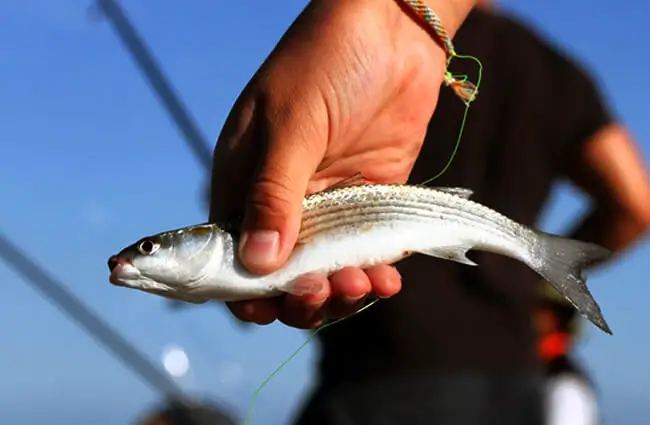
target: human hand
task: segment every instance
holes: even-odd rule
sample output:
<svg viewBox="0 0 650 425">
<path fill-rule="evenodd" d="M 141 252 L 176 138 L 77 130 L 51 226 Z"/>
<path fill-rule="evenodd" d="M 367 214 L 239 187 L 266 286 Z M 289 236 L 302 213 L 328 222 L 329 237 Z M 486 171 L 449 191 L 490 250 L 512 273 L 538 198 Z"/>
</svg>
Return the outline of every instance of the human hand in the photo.
<svg viewBox="0 0 650 425">
<path fill-rule="evenodd" d="M 443 50 L 420 25 L 404 12 L 396 0 L 312 0 L 300 15 L 239 97 L 225 124 L 214 152 L 210 217 L 212 221 L 228 219 L 245 209 L 245 217 L 239 255 L 243 264 L 254 273 L 268 273 L 280 268 L 291 254 L 300 228 L 302 200 L 306 194 L 321 190 L 358 172 L 374 183 L 402 183 L 406 182 L 422 145 L 428 122 L 435 108 L 445 69 L 446 56 Z M 316 327 L 326 317 L 345 315 L 357 309 L 371 292 L 381 298 L 393 296 L 402 288 L 399 273 L 390 265 L 381 265 L 369 269 L 347 268 L 320 282 L 322 289 L 318 294 L 229 303 L 230 310 L 241 320 L 267 324 L 278 318 L 287 325 L 302 328 Z"/>
</svg>

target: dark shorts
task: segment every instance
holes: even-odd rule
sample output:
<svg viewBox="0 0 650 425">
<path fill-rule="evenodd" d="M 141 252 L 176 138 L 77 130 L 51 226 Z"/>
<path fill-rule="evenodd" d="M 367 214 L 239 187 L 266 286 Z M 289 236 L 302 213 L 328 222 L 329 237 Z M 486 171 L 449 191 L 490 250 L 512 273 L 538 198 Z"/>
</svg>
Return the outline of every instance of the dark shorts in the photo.
<svg viewBox="0 0 650 425">
<path fill-rule="evenodd" d="M 322 385 L 316 389 L 298 418 L 294 425 L 543 425 L 543 381 L 538 375 L 494 376 L 475 374 L 446 375 L 401 377 L 363 384 Z"/>
</svg>

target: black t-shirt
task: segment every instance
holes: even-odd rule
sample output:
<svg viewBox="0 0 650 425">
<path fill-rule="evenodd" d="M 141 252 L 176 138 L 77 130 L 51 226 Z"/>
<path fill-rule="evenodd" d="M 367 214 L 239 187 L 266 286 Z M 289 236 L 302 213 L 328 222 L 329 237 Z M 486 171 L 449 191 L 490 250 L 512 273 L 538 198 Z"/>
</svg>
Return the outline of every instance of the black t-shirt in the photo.
<svg viewBox="0 0 650 425">
<path fill-rule="evenodd" d="M 591 378 L 581 366 L 571 357 L 567 355 L 563 355 L 555 358 L 548 362 L 544 367 L 544 374 L 547 379 L 555 378 L 559 376 L 573 376 L 586 384 L 590 389 L 595 390 L 594 383 Z"/>
<path fill-rule="evenodd" d="M 556 180 L 562 177 L 568 159 L 575 157 L 583 143 L 611 120 L 591 79 L 574 64 L 529 29 L 504 16 L 473 10 L 454 40 L 458 52 L 477 56 L 484 64 L 483 80 L 477 100 L 472 104 L 459 150 L 449 170 L 433 184 L 437 186 L 461 186 L 474 190 L 473 199 L 494 209 L 523 224 L 534 226 Z M 501 370 L 522 371 L 536 366 L 535 343 L 530 321 L 538 275 L 524 265 L 506 257 L 473 251 L 470 255 L 480 266 L 472 267 L 420 255 L 413 256 L 397 264 L 403 278 L 403 289 L 396 297 L 380 302 L 366 311 L 324 331 L 320 339 L 322 344 L 321 377 L 326 381 L 374 378 L 407 371 Z M 438 173 L 447 161 L 455 145 L 465 105 L 444 86 L 423 147 L 410 179 L 410 183 L 420 183 Z M 452 71 L 476 76 L 476 63 L 457 59 L 452 62 Z"/>
</svg>

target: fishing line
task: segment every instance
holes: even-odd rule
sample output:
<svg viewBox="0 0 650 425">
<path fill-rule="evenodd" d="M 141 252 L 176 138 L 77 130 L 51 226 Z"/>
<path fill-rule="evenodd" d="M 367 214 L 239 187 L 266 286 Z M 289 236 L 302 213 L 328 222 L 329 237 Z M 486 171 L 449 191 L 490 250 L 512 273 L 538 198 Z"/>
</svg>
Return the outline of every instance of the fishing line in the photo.
<svg viewBox="0 0 650 425">
<path fill-rule="evenodd" d="M 465 102 L 465 107 L 457 139 L 451 154 L 445 165 L 439 173 L 421 183 L 423 185 L 430 183 L 443 175 L 450 167 L 458 151 L 466 124 L 468 114 L 472 100 Z M 482 80 L 483 65 L 479 59 L 473 56 L 465 55 L 456 55 L 454 56 L 460 59 L 467 59 L 475 61 L 478 66 L 478 75 L 475 90 L 477 92 Z M 448 72 L 448 78 L 465 83 L 468 77 L 465 75 L 454 75 Z"/>
<path fill-rule="evenodd" d="M 437 15 L 421 0 L 397 0 L 408 7 L 415 14 L 415 18 L 423 20 L 429 28 L 433 30 L 437 39 L 445 50 L 447 58 L 443 83 L 452 89 L 456 95 L 463 101 L 465 107 L 457 140 L 449 159 L 441 171 L 433 177 L 422 183 L 423 185 L 432 182 L 444 174 L 450 166 L 457 153 L 466 123 L 467 117 L 471 103 L 475 100 L 482 78 L 483 67 L 481 61 L 473 56 L 456 54 L 452 41 Z M 313 331 L 303 343 L 266 378 L 254 392 L 251 401 L 250 408 L 243 425 L 248 425 L 254 410 L 255 402 L 261 391 L 287 364 L 296 357 L 305 346 L 322 331 L 331 326 L 348 319 L 366 310 L 380 300 L 376 299 L 354 312 L 333 321 L 324 323 Z M 474 60 L 478 65 L 478 75 L 476 85 L 468 81 L 469 76 L 452 74 L 449 70 L 449 66 L 453 58 Z"/>
<path fill-rule="evenodd" d="M 367 304 L 356 311 L 333 321 L 327 322 L 316 328 L 302 344 L 285 360 L 260 384 L 253 394 L 249 411 L 243 425 L 247 425 L 254 410 L 254 403 L 262 389 L 307 345 L 310 341 L 322 331 L 327 328 L 338 323 L 339 323 L 356 315 L 367 309 L 378 301 L 380 299 L 376 299 Z"/>
<path fill-rule="evenodd" d="M 457 140 L 451 155 L 447 162 L 441 171 L 433 177 L 421 183 L 423 185 L 427 184 L 437 179 L 445 173 L 451 165 L 457 153 L 464 130 L 470 106 L 477 96 L 482 77 L 483 66 L 480 60 L 473 56 L 457 54 L 451 39 L 440 19 L 431 8 L 426 5 L 423 0 L 398 0 L 403 4 L 408 6 L 412 12 L 416 12 L 414 18 L 423 21 L 428 29 L 434 31 L 435 37 L 445 51 L 447 56 L 446 70 L 444 76 L 444 84 L 451 88 L 457 96 L 465 103 L 465 107 Z M 467 75 L 454 75 L 449 70 L 450 63 L 454 58 L 474 60 L 478 65 L 478 75 L 476 84 L 469 82 Z"/>
</svg>

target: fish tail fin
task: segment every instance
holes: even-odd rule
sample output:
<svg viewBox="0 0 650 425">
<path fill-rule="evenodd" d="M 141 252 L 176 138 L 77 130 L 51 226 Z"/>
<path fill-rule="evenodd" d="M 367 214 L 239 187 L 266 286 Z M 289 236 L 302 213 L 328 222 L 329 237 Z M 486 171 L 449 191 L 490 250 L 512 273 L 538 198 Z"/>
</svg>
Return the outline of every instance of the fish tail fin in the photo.
<svg viewBox="0 0 650 425">
<path fill-rule="evenodd" d="M 605 261 L 611 256 L 612 252 L 605 248 L 595 244 L 562 237 L 537 231 L 539 244 L 538 253 L 543 261 L 533 268 L 578 310 L 582 315 L 605 332 L 611 335 L 612 331 L 604 318 L 600 308 L 586 284 L 585 269 L 592 265 Z"/>
</svg>

